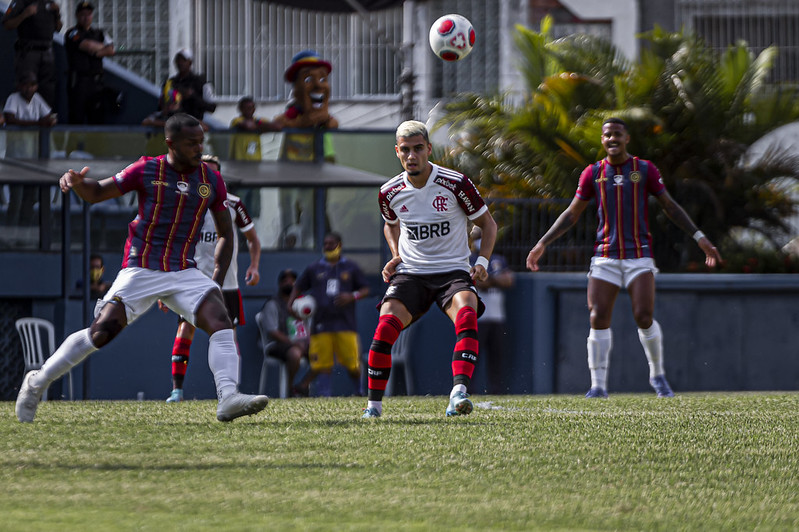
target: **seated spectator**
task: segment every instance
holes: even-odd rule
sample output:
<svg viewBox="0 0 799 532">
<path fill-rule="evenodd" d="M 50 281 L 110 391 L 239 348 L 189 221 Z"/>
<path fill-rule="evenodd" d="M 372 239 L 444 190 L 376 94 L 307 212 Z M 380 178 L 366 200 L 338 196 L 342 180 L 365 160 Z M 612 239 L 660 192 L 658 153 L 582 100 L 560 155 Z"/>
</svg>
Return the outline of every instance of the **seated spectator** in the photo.
<svg viewBox="0 0 799 532">
<path fill-rule="evenodd" d="M 25 72 L 20 77 L 17 84 L 18 91 L 11 94 L 6 101 L 3 112 L 6 122 L 13 125 L 53 127 L 57 122 L 57 116 L 41 95 L 37 94 L 38 86 L 36 74 L 32 72 Z"/>
<path fill-rule="evenodd" d="M 260 137 L 262 133 L 281 130 L 278 125 L 265 119 L 253 117 L 257 106 L 251 96 L 245 96 L 238 101 L 238 108 L 240 115 L 231 121 L 230 127 L 240 133 L 233 135 L 231 146 L 231 158 L 237 160 L 244 160 L 261 161 L 262 157 Z"/>
<path fill-rule="evenodd" d="M 293 386 L 295 376 L 299 370 L 302 358 L 308 358 L 309 340 L 309 335 L 306 322 L 292 316 L 288 308 L 288 301 L 298 275 L 292 269 L 287 269 L 280 272 L 278 276 L 278 296 L 267 300 L 261 313 L 261 319 L 259 323 L 266 356 L 271 356 L 284 362 L 288 371 L 289 382 L 292 386 L 292 396 L 307 396 L 307 385 L 304 392 Z"/>
</svg>

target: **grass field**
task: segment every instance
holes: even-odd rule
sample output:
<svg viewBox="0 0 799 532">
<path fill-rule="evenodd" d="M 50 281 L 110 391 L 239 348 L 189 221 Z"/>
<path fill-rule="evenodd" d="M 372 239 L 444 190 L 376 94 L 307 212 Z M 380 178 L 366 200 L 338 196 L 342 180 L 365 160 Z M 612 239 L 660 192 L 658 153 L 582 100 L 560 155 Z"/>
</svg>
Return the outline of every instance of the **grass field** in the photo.
<svg viewBox="0 0 799 532">
<path fill-rule="evenodd" d="M 509 396 L 475 397 L 476 409 L 469 417 L 445 418 L 445 397 L 388 398 L 384 404 L 384 418 L 360 420 L 365 400 L 352 398 L 274 400 L 262 414 L 225 424 L 215 421 L 215 401 L 188 401 L 175 406 L 159 402 L 43 402 L 33 425 L 17 423 L 11 402 L 0 403 L 2 444 L 0 471 L 0 529 L 7 531 L 64 530 L 673 530 L 799 530 L 799 393 L 752 394 L 682 394 L 673 399 L 657 399 L 652 395 L 614 395 L 608 400 L 589 400 L 574 396 Z"/>
</svg>

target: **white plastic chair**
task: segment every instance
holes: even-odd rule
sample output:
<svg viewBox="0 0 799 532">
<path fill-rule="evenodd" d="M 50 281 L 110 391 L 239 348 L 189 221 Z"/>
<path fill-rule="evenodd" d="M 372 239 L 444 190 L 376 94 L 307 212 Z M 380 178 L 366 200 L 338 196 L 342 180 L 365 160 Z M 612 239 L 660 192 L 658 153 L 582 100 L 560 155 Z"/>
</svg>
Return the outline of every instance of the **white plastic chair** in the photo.
<svg viewBox="0 0 799 532">
<path fill-rule="evenodd" d="M 52 355 L 56 348 L 54 326 L 51 322 L 40 318 L 19 318 L 15 324 L 21 339 L 25 364 L 25 374 L 32 370 L 40 369 L 47 358 Z M 69 399 L 74 400 L 72 372 L 67 372 L 68 382 Z M 43 338 L 46 334 L 47 345 L 43 346 Z M 41 400 L 46 400 L 46 391 Z"/>
<path fill-rule="evenodd" d="M 392 347 L 391 353 L 392 365 L 392 369 L 387 383 L 385 396 L 389 396 L 393 395 L 397 365 L 401 365 L 404 371 L 404 378 L 406 391 L 409 396 L 414 394 L 413 375 L 412 363 L 409 359 L 409 354 L 411 346 L 410 338 L 407 330 L 403 330 Z"/>
</svg>

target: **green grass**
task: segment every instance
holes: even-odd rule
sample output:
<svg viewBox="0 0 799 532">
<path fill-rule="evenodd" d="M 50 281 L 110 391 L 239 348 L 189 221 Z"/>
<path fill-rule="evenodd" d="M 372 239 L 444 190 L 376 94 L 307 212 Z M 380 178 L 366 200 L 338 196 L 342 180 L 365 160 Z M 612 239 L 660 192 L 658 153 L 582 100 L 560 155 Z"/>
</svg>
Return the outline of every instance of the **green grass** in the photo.
<svg viewBox="0 0 799 532">
<path fill-rule="evenodd" d="M 365 400 L 353 398 L 274 400 L 262 414 L 225 424 L 215 421 L 215 402 L 191 401 L 172 406 L 161 402 L 43 402 L 33 425 L 16 422 L 12 402 L 0 403 L 0 489 L 0 530 L 77 530 L 441 530 L 789 530 L 799 528 L 799 394 L 682 394 L 668 401 L 649 395 L 614 395 L 608 400 L 588 400 L 574 396 L 528 396 L 478 397 L 472 416 L 446 419 L 444 397 L 387 398 L 382 419 L 360 420 Z"/>
</svg>

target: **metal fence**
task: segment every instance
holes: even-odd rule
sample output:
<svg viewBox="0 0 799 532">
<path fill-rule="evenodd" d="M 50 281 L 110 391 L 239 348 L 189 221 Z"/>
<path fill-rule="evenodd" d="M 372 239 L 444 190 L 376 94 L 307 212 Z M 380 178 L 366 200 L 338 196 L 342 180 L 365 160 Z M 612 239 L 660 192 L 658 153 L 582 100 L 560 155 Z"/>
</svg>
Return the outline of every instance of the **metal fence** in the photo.
<svg viewBox="0 0 799 532">
<path fill-rule="evenodd" d="M 678 0 L 675 5 L 675 16 L 677 27 L 684 26 L 687 30 L 691 30 L 701 37 L 712 47 L 721 51 L 741 40 L 746 41 L 753 52 L 758 53 L 772 45 L 778 46 L 779 52 L 770 81 L 775 82 L 799 82 L 799 3 L 795 0 Z"/>
</svg>

